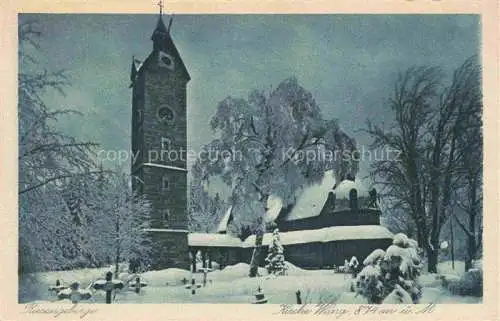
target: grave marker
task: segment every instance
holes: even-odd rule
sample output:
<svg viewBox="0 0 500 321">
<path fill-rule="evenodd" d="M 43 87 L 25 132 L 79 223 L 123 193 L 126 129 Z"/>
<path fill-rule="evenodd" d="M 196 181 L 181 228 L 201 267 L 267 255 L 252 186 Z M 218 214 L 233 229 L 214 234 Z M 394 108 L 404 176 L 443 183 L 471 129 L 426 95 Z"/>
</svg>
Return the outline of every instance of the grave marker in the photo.
<svg viewBox="0 0 500 321">
<path fill-rule="evenodd" d="M 98 280 L 93 284 L 93 288 L 97 290 L 101 290 L 106 291 L 106 304 L 111 304 L 111 295 L 113 291 L 119 289 L 123 289 L 124 285 L 123 281 L 115 279 L 113 279 L 113 274 L 112 272 L 108 272 L 107 271 L 105 280 Z"/>
<path fill-rule="evenodd" d="M 92 297 L 92 293 L 88 290 L 87 289 L 83 289 L 83 290 L 79 288 L 79 283 L 77 282 L 73 282 L 70 287 L 60 291 L 57 295 L 59 300 L 67 299 L 71 300 L 71 302 L 75 304 L 82 300 L 87 300 L 91 298 Z"/>
</svg>

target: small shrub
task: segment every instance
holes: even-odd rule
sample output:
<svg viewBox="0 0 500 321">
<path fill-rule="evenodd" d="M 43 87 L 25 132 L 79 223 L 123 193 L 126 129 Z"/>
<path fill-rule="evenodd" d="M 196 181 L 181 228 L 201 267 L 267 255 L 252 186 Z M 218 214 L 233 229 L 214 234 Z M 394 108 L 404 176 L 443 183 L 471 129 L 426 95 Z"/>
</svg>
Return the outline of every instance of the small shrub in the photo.
<svg viewBox="0 0 500 321">
<path fill-rule="evenodd" d="M 379 249 L 372 252 L 363 262 L 365 266 L 357 276 L 354 288 L 356 293 L 366 298 L 369 303 L 382 303 L 387 298 L 392 303 L 407 303 L 409 297 L 413 303 L 418 303 L 421 296 L 421 287 L 417 280 L 422 267 L 416 243 L 405 235 L 400 233 L 394 236 L 393 245 L 389 246 L 386 251 Z"/>
<path fill-rule="evenodd" d="M 362 269 L 362 270 L 358 275 L 355 282 L 355 292 L 360 295 L 366 298 L 368 302 L 373 304 L 377 304 L 381 303 L 385 295 L 384 290 L 383 278 L 381 268 L 377 265 L 369 265 Z"/>
<path fill-rule="evenodd" d="M 482 297 L 483 293 L 483 274 L 481 269 L 473 268 L 465 273 L 460 277 L 451 278 L 446 276 L 440 276 L 443 282 L 443 286 L 450 291 L 454 295 Z"/>
</svg>

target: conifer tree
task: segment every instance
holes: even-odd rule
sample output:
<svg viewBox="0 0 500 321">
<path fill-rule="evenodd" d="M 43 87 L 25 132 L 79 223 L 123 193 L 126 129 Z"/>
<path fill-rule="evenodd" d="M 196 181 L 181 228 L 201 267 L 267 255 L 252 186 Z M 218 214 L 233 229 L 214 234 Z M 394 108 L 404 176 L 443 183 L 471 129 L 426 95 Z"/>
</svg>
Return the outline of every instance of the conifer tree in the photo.
<svg viewBox="0 0 500 321">
<path fill-rule="evenodd" d="M 266 258 L 266 268 L 269 274 L 278 275 L 284 275 L 286 271 L 285 258 L 284 259 L 283 248 L 279 235 L 279 230 L 276 228 L 273 232 L 272 242 L 269 246 L 268 254 Z"/>
</svg>

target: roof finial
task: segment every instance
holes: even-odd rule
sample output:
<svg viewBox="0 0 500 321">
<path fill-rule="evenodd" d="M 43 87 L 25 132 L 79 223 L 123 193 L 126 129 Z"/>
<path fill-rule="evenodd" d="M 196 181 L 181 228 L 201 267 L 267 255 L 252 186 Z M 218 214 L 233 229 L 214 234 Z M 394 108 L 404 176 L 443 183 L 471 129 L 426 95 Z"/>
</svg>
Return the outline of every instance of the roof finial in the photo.
<svg viewBox="0 0 500 321">
<path fill-rule="evenodd" d="M 163 6 L 164 8 L 163 0 L 158 0 L 160 1 L 156 4 L 159 6 L 160 10 L 160 16 L 162 16 L 163 12 Z"/>
</svg>

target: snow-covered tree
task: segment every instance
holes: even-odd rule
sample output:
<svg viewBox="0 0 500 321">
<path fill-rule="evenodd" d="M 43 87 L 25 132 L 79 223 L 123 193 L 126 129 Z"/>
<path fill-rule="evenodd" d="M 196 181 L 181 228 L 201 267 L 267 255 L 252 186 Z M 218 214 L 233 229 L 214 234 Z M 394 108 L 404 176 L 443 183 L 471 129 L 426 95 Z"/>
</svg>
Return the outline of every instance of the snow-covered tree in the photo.
<svg viewBox="0 0 500 321">
<path fill-rule="evenodd" d="M 199 164 L 196 164 L 192 167 L 189 188 L 188 211 L 189 227 L 190 231 L 209 232 L 214 232 L 221 218 L 227 210 L 227 203 L 221 198 L 219 193 L 216 193 L 215 196 L 210 195 L 207 182 L 202 181 L 200 178 Z"/>
<path fill-rule="evenodd" d="M 19 53 L 18 98 L 19 123 L 18 130 L 19 139 L 18 144 L 19 183 L 18 187 L 19 199 L 19 272 L 38 270 L 68 268 L 78 263 L 78 249 L 74 247 L 80 240 L 66 203 L 61 192 L 67 189 L 71 179 L 77 177 L 92 179 L 92 173 L 97 172 L 92 157 L 92 149 L 97 144 L 79 140 L 60 131 L 56 125 L 61 116 L 78 115 L 75 111 L 62 108 L 55 108 L 46 104 L 45 95 L 55 93 L 64 94 L 64 89 L 70 84 L 63 71 L 49 72 L 39 65 L 36 56 L 40 49 L 39 42 L 40 34 L 35 23 L 27 23 L 19 26 Z"/>
<path fill-rule="evenodd" d="M 127 175 L 120 173 L 114 173 L 106 184 L 106 191 L 102 194 L 102 198 L 95 198 L 93 204 L 84 210 L 90 212 L 86 216 L 90 218 L 85 225 L 87 240 L 85 244 L 89 250 L 93 248 L 93 254 L 101 260 L 108 257 L 115 266 L 115 275 L 119 270 L 119 263 L 139 260 L 144 265 L 149 265 L 152 246 L 147 230 L 149 228 L 151 205 L 144 197 L 133 193 Z"/>
<path fill-rule="evenodd" d="M 355 291 L 367 299 L 369 303 L 418 303 L 421 296 L 421 287 L 417 280 L 421 270 L 421 262 L 418 253 L 418 246 L 416 241 L 408 238 L 405 234 L 399 233 L 394 236 L 393 244 L 388 247 L 386 251 L 380 249 L 376 249 L 363 261 L 364 267 L 356 278 Z"/>
<path fill-rule="evenodd" d="M 265 268 L 266 268 L 269 274 L 278 275 L 284 275 L 286 271 L 285 258 L 283 253 L 284 249 L 281 243 L 278 229 L 275 229 L 273 232 L 271 244 L 269 246 L 268 250 L 268 254 L 265 260 L 266 264 Z"/>
<path fill-rule="evenodd" d="M 297 189 L 306 185 L 321 181 L 326 170 L 333 169 L 347 173 L 356 173 L 358 166 L 357 157 L 352 157 L 356 152 L 355 141 L 344 133 L 336 121 L 323 119 L 319 107 L 309 92 L 300 86 L 294 77 L 281 82 L 276 89 L 270 92 L 252 91 L 247 99 L 229 97 L 220 102 L 215 115 L 211 120 L 211 127 L 219 137 L 204 147 L 204 153 L 198 160 L 202 180 L 208 180 L 217 175 L 230 189 L 229 201 L 234 213 L 234 220 L 242 227 L 249 227 L 256 236 L 255 252 L 252 258 L 250 276 L 257 276 L 257 264 L 255 258 L 259 257 L 265 226 L 264 216 L 268 199 L 272 195 L 281 198 L 285 207 L 294 203 Z"/>
</svg>

